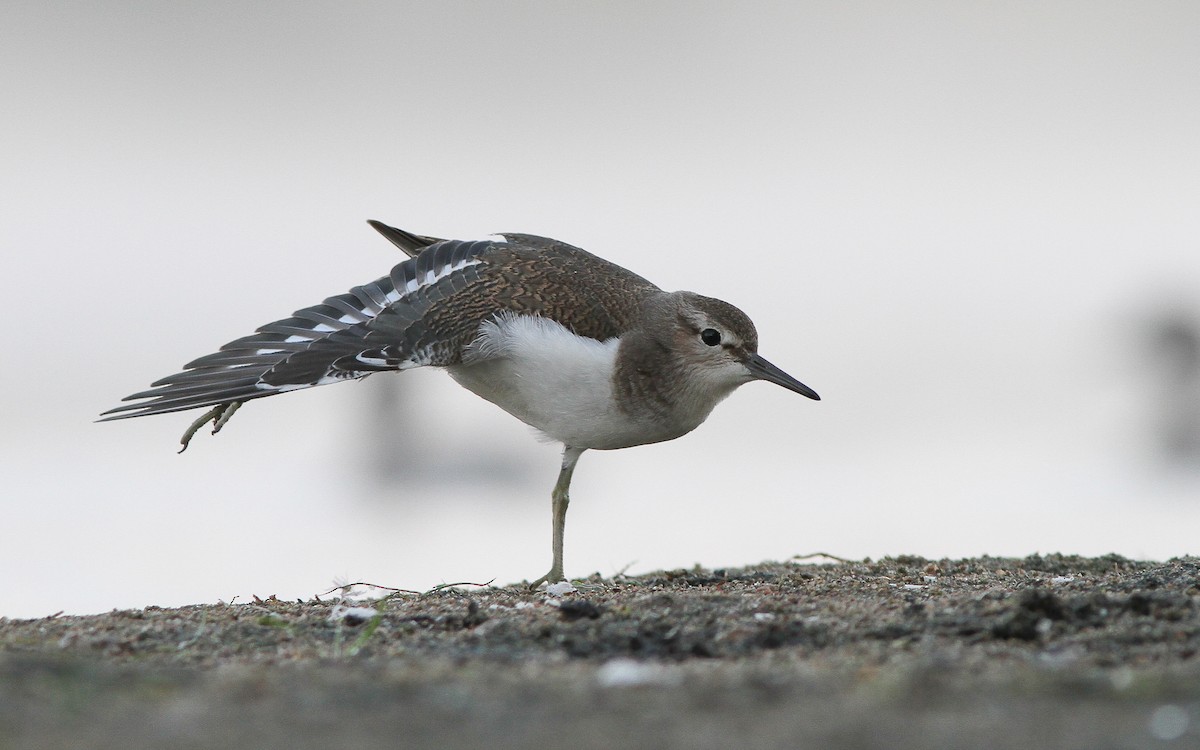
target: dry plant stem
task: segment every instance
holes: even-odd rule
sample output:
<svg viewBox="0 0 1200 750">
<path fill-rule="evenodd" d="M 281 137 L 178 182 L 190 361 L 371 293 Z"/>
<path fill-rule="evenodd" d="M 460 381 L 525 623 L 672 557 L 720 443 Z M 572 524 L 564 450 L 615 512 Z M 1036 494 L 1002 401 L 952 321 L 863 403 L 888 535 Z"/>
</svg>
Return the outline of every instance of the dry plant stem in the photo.
<svg viewBox="0 0 1200 750">
<path fill-rule="evenodd" d="M 362 581 L 349 583 L 336 586 L 316 596 L 327 596 L 335 592 L 347 589 L 356 586 L 366 586 L 391 592 L 386 598 L 403 595 L 425 596 L 447 588 L 462 586 L 485 587 L 492 585 L 495 579 L 484 582 L 452 582 L 437 585 L 426 591 L 418 591 L 385 586 Z"/>
<path fill-rule="evenodd" d="M 810 553 L 793 555 L 790 559 L 795 560 L 803 560 L 816 557 L 823 557 L 831 559 L 844 564 L 854 564 L 860 561 L 847 559 L 840 556 L 818 551 Z"/>
</svg>

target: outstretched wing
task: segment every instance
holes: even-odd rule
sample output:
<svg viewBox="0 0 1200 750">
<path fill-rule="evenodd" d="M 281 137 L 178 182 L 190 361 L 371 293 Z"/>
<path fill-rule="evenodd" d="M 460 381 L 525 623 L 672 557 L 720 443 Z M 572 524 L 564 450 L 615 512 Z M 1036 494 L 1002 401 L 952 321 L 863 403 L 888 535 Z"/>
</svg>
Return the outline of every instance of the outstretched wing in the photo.
<svg viewBox="0 0 1200 750">
<path fill-rule="evenodd" d="M 401 233 L 417 242 L 432 241 L 414 257 L 394 267 L 389 275 L 293 313 L 291 317 L 261 326 L 254 334 L 226 343 L 219 351 L 185 364 L 183 371 L 158 380 L 148 389 L 122 399 L 131 403 L 104 412 L 102 421 L 164 413 L 249 400 L 282 392 L 358 378 L 383 370 L 400 370 L 415 366 L 450 364 L 456 361 L 462 344 L 427 326 L 426 310 L 477 281 L 481 258 L 503 244 L 503 237 L 493 241 L 442 241 Z"/>
<path fill-rule="evenodd" d="M 502 312 L 545 317 L 560 323 L 578 335 L 607 341 L 634 326 L 641 299 L 658 288 L 640 276 L 565 243 L 531 235 L 506 233 L 483 241 L 437 240 L 372 222 L 372 226 L 412 257 L 393 268 L 389 275 L 259 328 L 256 333 L 225 344 L 219 351 L 185 364 L 184 370 L 153 383 L 151 388 L 124 398 L 128 403 L 103 413 L 103 421 L 237 403 L 283 392 L 364 377 L 378 371 L 458 364 L 483 322 Z"/>
</svg>

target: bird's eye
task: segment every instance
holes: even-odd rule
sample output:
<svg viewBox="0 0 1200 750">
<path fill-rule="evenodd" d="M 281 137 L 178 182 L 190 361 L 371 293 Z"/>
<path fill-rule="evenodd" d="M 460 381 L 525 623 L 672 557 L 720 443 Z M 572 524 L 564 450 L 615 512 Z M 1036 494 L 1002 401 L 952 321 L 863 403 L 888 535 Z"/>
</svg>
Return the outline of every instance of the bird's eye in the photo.
<svg viewBox="0 0 1200 750">
<path fill-rule="evenodd" d="M 702 342 L 709 346 L 718 346 L 721 342 L 721 335 L 716 329 L 708 328 L 701 331 L 700 335 Z"/>
</svg>

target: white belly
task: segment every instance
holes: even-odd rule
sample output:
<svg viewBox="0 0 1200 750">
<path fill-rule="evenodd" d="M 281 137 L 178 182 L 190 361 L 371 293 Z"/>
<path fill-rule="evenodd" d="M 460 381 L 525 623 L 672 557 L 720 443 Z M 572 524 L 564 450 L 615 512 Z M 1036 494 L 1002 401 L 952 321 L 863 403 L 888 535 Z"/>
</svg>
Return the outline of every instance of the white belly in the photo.
<svg viewBox="0 0 1200 750">
<path fill-rule="evenodd" d="M 652 426 L 635 420 L 619 409 L 613 397 L 612 377 L 620 340 L 602 342 L 576 335 L 558 323 L 539 317 L 510 315 L 482 324 L 479 338 L 467 349 L 463 364 L 446 368 L 458 383 L 555 440 L 577 448 L 613 449 L 667 439 L 667 435 L 657 436 Z"/>
</svg>

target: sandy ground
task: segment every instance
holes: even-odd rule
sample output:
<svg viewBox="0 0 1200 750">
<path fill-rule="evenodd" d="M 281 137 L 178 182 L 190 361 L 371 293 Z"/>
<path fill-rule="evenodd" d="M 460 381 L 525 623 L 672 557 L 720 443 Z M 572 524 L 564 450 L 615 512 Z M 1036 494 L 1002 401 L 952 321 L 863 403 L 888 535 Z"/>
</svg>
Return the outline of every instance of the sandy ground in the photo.
<svg viewBox="0 0 1200 750">
<path fill-rule="evenodd" d="M 550 596 L 517 587 L 465 587 L 393 596 L 351 608 L 338 595 L 302 603 L 274 600 L 26 620 L 0 619 L 0 748 L 182 748 L 491 747 L 800 748 L 1200 748 L 1200 559 L 1183 557 L 1165 563 L 1055 556 L 928 561 L 917 557 L 828 564 L 794 561 L 723 570 L 696 569 L 578 582 L 576 592 Z"/>
</svg>

